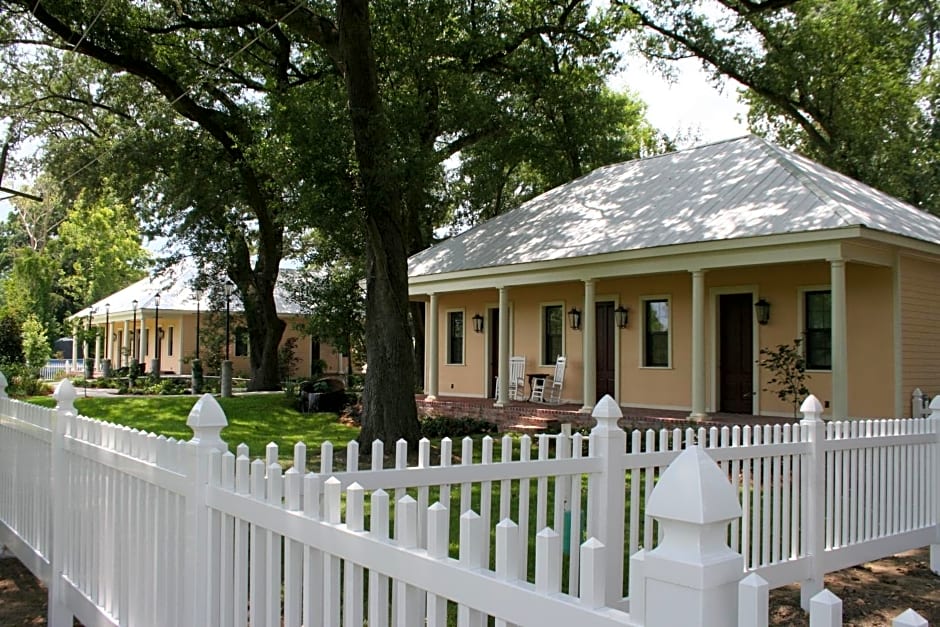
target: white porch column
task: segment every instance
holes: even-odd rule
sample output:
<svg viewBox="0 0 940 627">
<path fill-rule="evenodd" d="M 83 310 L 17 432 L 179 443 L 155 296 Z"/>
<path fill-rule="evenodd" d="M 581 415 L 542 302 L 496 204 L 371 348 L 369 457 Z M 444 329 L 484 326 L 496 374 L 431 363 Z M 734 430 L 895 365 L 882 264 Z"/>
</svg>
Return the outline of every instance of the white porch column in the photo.
<svg viewBox="0 0 940 627">
<path fill-rule="evenodd" d="M 130 355 L 130 326 L 126 319 L 123 323 L 122 344 L 120 352 L 119 350 L 118 362 L 117 366 L 120 368 L 130 361 L 129 359 Z"/>
<path fill-rule="evenodd" d="M 705 349 L 706 345 L 705 330 L 705 272 L 701 270 L 692 270 L 692 331 L 691 362 L 692 404 L 690 420 L 701 420 L 706 417 L 705 386 Z"/>
<path fill-rule="evenodd" d="M 184 317 L 180 316 L 177 323 L 173 350 L 176 351 L 177 363 L 176 371 L 179 375 L 183 373 L 184 361 L 184 353 L 183 348 L 185 345 L 185 332 Z"/>
<path fill-rule="evenodd" d="M 147 335 L 145 332 L 145 318 L 144 311 L 141 307 L 139 311 L 138 329 L 140 333 L 140 340 L 138 344 L 138 349 L 137 353 L 138 363 L 146 364 L 146 356 L 147 344 L 146 346 Z"/>
<path fill-rule="evenodd" d="M 77 370 L 77 362 L 78 358 L 77 355 L 79 347 L 78 340 L 78 336 L 73 330 L 72 343 L 72 363 L 71 367 L 73 372 Z"/>
<path fill-rule="evenodd" d="M 431 293 L 429 301 L 427 316 L 428 329 L 427 342 L 427 379 L 425 388 L 427 400 L 435 400 L 439 392 L 439 348 L 440 344 L 439 331 L 439 298 L 437 293 Z"/>
<path fill-rule="evenodd" d="M 509 361 L 510 357 L 509 336 L 509 311 L 508 288 L 504 286 L 498 288 L 499 294 L 499 330 L 498 343 L 499 347 L 497 399 L 493 406 L 502 407 L 509 404 Z"/>
<path fill-rule="evenodd" d="M 584 310 L 582 330 L 583 380 L 583 405 L 579 412 L 590 413 L 595 404 L 596 386 L 596 320 L 595 297 L 595 279 L 586 279 L 584 283 Z"/>
<path fill-rule="evenodd" d="M 840 259 L 830 260 L 831 276 L 831 341 L 832 393 L 832 420 L 845 420 L 848 415 L 847 349 L 846 301 L 845 262 Z"/>
<path fill-rule="evenodd" d="M 96 334 L 95 339 L 95 350 L 94 367 L 95 371 L 101 371 L 102 348 L 103 344 L 103 339 L 100 334 Z"/>
</svg>

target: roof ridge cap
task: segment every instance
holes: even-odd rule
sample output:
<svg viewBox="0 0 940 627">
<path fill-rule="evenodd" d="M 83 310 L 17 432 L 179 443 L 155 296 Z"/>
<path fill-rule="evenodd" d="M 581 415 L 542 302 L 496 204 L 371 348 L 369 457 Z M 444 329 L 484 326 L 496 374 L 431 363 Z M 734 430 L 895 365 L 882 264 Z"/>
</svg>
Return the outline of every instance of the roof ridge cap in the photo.
<svg viewBox="0 0 940 627">
<path fill-rule="evenodd" d="M 834 198 L 813 181 L 801 168 L 791 161 L 788 154 L 780 147 L 761 137 L 755 136 L 764 150 L 782 167 L 802 184 L 825 205 L 831 208 L 842 219 L 851 224 L 855 213 Z"/>
</svg>

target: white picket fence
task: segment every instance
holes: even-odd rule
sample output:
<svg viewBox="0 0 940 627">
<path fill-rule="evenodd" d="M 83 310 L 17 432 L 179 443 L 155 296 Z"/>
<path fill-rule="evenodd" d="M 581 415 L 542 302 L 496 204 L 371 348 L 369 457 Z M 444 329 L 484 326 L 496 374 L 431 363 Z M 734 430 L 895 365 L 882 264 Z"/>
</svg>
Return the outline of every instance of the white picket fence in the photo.
<svg viewBox="0 0 940 627">
<path fill-rule="evenodd" d="M 77 373 L 84 373 L 84 359 L 78 359 L 74 361 L 70 359 L 49 359 L 40 370 L 40 378 L 45 381 L 53 381 L 70 374 Z"/>
<path fill-rule="evenodd" d="M 788 426 L 623 432 L 616 424 L 621 412 L 613 399 L 604 398 L 593 412 L 598 424 L 589 435 L 527 437 L 494 439 L 462 440 L 457 458 L 447 438 L 433 454 L 430 442 L 422 441 L 410 466 L 407 445 L 399 442 L 389 469 L 381 442 L 372 444 L 370 468 L 362 471 L 357 443 L 346 446 L 344 469 L 337 468 L 332 444 L 322 444 L 318 471 L 307 472 L 307 446 L 297 443 L 292 467 L 283 473 L 274 444 L 253 462 L 243 444 L 233 456 L 219 434 L 227 419 L 211 395 L 198 399 L 188 419 L 194 438 L 184 443 L 75 414 L 71 382 L 63 381 L 56 390 L 58 408 L 52 411 L 6 398 L 0 373 L 0 541 L 50 586 L 50 626 L 70 626 L 73 615 L 86 625 L 230 625 L 341 626 L 484 625 L 493 616 L 496 625 L 735 625 L 749 627 L 767 624 L 767 595 L 770 588 L 799 581 L 805 609 L 816 608 L 813 627 L 829 627 L 842 621 L 822 584 L 824 573 L 913 548 L 931 545 L 931 568 L 940 571 L 940 398 L 930 419 L 823 422 L 815 397 L 803 404 L 804 420 Z"/>
</svg>

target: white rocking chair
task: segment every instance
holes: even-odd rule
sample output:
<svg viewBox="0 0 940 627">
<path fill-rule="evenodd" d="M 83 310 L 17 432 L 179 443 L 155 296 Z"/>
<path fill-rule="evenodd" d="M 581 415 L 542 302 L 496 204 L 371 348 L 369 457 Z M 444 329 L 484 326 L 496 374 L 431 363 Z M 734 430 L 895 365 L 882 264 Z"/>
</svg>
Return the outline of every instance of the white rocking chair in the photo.
<svg viewBox="0 0 940 627">
<path fill-rule="evenodd" d="M 514 400 L 521 401 L 526 400 L 525 387 L 525 363 L 526 359 L 524 355 L 522 356 L 510 356 L 509 389 L 509 400 Z M 496 391 L 498 397 L 499 389 L 499 377 L 496 377 Z"/>
<path fill-rule="evenodd" d="M 553 374 L 534 378 L 532 382 L 532 392 L 530 400 L 534 402 L 554 404 L 560 404 L 566 364 L 566 357 L 558 356 Z M 548 385 L 548 395 L 546 399 L 546 388 Z M 551 385 L 547 383 L 551 379 Z"/>
</svg>

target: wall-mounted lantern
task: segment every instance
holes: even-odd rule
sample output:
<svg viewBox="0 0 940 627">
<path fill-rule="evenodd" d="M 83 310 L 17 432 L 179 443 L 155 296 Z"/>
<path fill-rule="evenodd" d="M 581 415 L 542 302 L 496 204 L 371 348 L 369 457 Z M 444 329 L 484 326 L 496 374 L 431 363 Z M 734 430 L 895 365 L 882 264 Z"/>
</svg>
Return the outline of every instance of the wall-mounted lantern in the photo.
<svg viewBox="0 0 940 627">
<path fill-rule="evenodd" d="M 770 310 L 771 306 L 770 303 L 763 298 L 760 298 L 754 305 L 757 320 L 760 325 L 765 325 L 769 322 L 770 316 Z"/>
<path fill-rule="evenodd" d="M 484 318 L 481 314 L 477 313 L 472 317 L 473 327 L 475 333 L 482 333 L 484 329 Z"/>
<path fill-rule="evenodd" d="M 568 319 L 570 328 L 573 330 L 580 330 L 581 326 L 581 311 L 574 307 L 567 312 Z"/>
<path fill-rule="evenodd" d="M 628 318 L 630 310 L 620 305 L 614 310 L 615 316 L 615 322 L 618 328 L 623 329 L 627 327 L 629 320 Z"/>
</svg>

